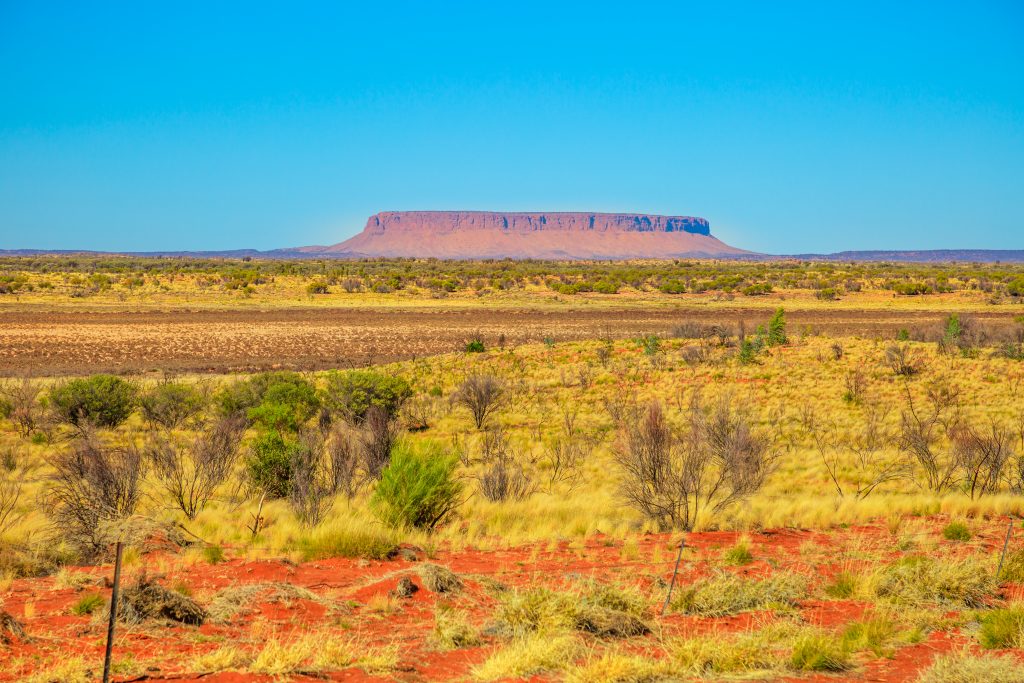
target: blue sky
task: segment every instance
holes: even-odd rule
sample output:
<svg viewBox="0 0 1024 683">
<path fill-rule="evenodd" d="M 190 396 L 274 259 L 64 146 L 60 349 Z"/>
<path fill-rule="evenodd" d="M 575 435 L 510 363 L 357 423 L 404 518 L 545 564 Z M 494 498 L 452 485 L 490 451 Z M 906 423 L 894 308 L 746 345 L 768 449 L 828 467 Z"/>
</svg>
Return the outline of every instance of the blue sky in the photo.
<svg viewBox="0 0 1024 683">
<path fill-rule="evenodd" d="M 792 2 L 710 3 L 494 2 L 270 3 L 192 2 L 61 3 L 0 1 L 0 248 L 181 249 L 268 248 L 338 242 L 361 229 L 370 213 L 396 209 L 583 210 L 701 215 L 710 219 L 713 233 L 739 247 L 776 253 L 878 248 L 1024 248 L 1024 2 Z"/>
</svg>

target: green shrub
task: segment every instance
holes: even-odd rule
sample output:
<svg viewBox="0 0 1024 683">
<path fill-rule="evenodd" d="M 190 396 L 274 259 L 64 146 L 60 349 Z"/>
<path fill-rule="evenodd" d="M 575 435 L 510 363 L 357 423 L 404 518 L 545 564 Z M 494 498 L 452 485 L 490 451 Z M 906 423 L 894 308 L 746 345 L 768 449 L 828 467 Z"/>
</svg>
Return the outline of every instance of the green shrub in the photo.
<svg viewBox="0 0 1024 683">
<path fill-rule="evenodd" d="M 746 542 L 741 541 L 731 548 L 726 551 L 723 555 L 723 560 L 726 564 L 733 565 L 745 565 L 753 562 L 753 557 Z"/>
<path fill-rule="evenodd" d="M 157 385 L 142 395 L 139 399 L 139 406 L 144 418 L 152 424 L 157 424 L 169 429 L 175 428 L 187 420 L 197 415 L 203 408 L 205 404 L 204 396 L 198 389 L 189 384 L 168 382 Z"/>
<path fill-rule="evenodd" d="M 106 603 L 105 599 L 100 594 L 87 594 L 82 597 L 72 606 L 71 610 L 74 615 L 81 616 L 91 615 L 97 610 L 103 607 Z"/>
<path fill-rule="evenodd" d="M 786 326 L 784 309 L 779 307 L 768 323 L 767 338 L 767 346 L 774 346 L 786 344 L 788 340 L 786 333 Z"/>
<path fill-rule="evenodd" d="M 371 498 L 370 504 L 375 513 L 386 523 L 394 527 L 408 527 L 427 530 L 432 530 L 453 516 L 461 498 L 462 485 L 454 476 L 457 463 L 457 457 L 444 451 L 438 444 L 430 442 L 415 446 L 407 441 L 399 441 L 393 449 L 389 465 L 383 470 L 380 480 Z"/>
<path fill-rule="evenodd" d="M 984 648 L 1019 648 L 1024 647 L 1024 605 L 1009 608 L 993 610 L 985 614 L 980 620 L 979 641 Z"/>
<path fill-rule="evenodd" d="M 318 405 L 315 388 L 299 373 L 282 371 L 260 373 L 243 380 L 237 381 L 222 388 L 215 396 L 215 402 L 219 411 L 224 415 L 243 414 L 265 402 L 269 398 L 273 401 L 280 402 L 290 400 L 305 404 L 307 413 L 311 415 Z"/>
<path fill-rule="evenodd" d="M 971 540 L 972 534 L 966 523 L 959 521 L 955 521 L 948 524 L 943 530 L 943 537 L 947 540 L 964 542 Z"/>
<path fill-rule="evenodd" d="M 485 346 L 482 340 L 478 338 L 469 340 L 466 344 L 464 348 L 465 352 L 470 353 L 481 353 L 485 351 Z"/>
<path fill-rule="evenodd" d="M 208 545 L 203 548 L 203 556 L 207 563 L 214 565 L 224 561 L 225 559 L 225 554 L 223 548 L 218 545 Z"/>
<path fill-rule="evenodd" d="M 327 375 L 326 382 L 324 403 L 332 412 L 340 414 L 350 421 L 360 422 L 364 419 L 369 408 L 375 406 L 383 410 L 390 416 L 395 415 L 412 393 L 410 385 L 404 378 L 369 370 L 356 370 L 345 372 L 333 372 Z"/>
<path fill-rule="evenodd" d="M 320 280 L 316 280 L 307 285 L 306 290 L 307 294 L 312 295 L 325 294 L 329 294 L 329 288 L 327 283 Z"/>
<path fill-rule="evenodd" d="M 246 463 L 246 469 L 250 485 L 255 489 L 264 493 L 270 498 L 279 498 L 287 496 L 290 490 L 292 470 L 291 463 L 294 451 L 299 447 L 296 443 L 286 440 L 279 431 L 270 430 L 261 433 L 252 445 Z"/>
<path fill-rule="evenodd" d="M 82 379 L 70 380 L 59 385 L 50 392 L 49 399 L 54 410 L 61 420 L 69 424 L 78 425 L 81 419 L 100 427 L 116 427 L 125 421 L 130 415 L 135 405 L 137 390 L 135 385 L 116 376 L 101 374 Z"/>
</svg>

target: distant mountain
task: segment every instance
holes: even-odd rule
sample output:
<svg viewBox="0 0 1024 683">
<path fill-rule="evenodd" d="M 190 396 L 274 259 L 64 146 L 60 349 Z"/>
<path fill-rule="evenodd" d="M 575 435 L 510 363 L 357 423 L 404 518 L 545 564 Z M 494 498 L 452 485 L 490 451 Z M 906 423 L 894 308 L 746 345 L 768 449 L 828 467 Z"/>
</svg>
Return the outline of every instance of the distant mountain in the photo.
<svg viewBox="0 0 1024 683">
<path fill-rule="evenodd" d="M 800 254 L 789 257 L 804 260 L 876 261 L 917 262 L 1011 262 L 1015 263 L 1024 262 L 1024 250 L 944 249 L 946 250 L 901 250 L 889 251 L 879 250 L 857 251 L 846 251 L 829 254 Z"/>
<path fill-rule="evenodd" d="M 750 253 L 725 244 L 711 235 L 708 220 L 699 217 L 637 214 L 580 213 L 562 212 L 538 213 L 466 211 L 391 211 L 372 215 L 360 234 L 333 246 L 302 248 L 302 252 L 355 257 L 431 257 L 445 259 L 509 258 L 522 259 L 613 259 L 741 256 Z"/>
</svg>

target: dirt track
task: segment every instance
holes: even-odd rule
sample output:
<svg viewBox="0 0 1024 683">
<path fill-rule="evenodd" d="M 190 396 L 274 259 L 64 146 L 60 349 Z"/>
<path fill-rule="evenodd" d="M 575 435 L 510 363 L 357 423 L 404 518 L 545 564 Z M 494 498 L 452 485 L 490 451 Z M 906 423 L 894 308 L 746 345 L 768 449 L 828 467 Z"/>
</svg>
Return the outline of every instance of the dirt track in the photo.
<svg viewBox="0 0 1024 683">
<path fill-rule="evenodd" d="M 684 308 L 676 309 L 638 307 L 622 310 L 437 309 L 432 311 L 384 309 L 290 309 L 263 311 L 150 311 L 144 312 L 0 311 L 0 375 L 63 375 L 104 371 L 129 373 L 161 370 L 220 372 L 275 368 L 316 369 L 370 364 L 454 351 L 478 331 L 490 346 L 503 334 L 509 344 L 537 342 L 549 337 L 559 341 L 593 338 L 605 335 L 620 337 L 669 332 L 681 322 L 728 323 L 746 322 L 749 331 L 769 317 L 765 309 Z M 901 310 L 840 310 L 836 311 L 795 311 L 786 313 L 792 332 L 808 326 L 816 332 L 892 337 L 899 328 L 937 324 L 942 314 Z M 1009 313 L 974 315 L 989 322 L 1010 322 Z"/>
</svg>

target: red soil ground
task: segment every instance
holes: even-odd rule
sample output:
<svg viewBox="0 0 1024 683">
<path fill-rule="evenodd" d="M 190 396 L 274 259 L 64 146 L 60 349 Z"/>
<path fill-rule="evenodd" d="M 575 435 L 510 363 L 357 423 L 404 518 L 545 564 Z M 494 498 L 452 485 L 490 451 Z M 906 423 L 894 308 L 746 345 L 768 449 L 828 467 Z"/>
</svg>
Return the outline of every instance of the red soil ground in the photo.
<svg viewBox="0 0 1024 683">
<path fill-rule="evenodd" d="M 583 543 L 520 547 L 504 550 L 440 550 L 428 561 L 448 567 L 464 580 L 464 589 L 456 594 L 437 595 L 426 588 L 416 571 L 417 559 L 371 561 L 339 558 L 297 564 L 284 560 L 248 561 L 233 558 L 216 565 L 182 563 L 166 553 L 149 553 L 128 568 L 126 583 L 146 567 L 173 567 L 159 582 L 168 586 L 186 586 L 202 605 L 221 589 L 259 583 L 290 584 L 317 593 L 318 600 L 273 600 L 269 593 L 258 597 L 228 622 L 195 627 L 153 622 L 119 627 L 114 660 L 144 662 L 145 673 L 119 677 L 114 680 L 216 681 L 221 682 L 282 680 L 274 677 L 235 673 L 199 674 L 187 670 L 187 662 L 194 656 L 230 643 L 256 650 L 266 637 L 252 637 L 252 624 L 263 621 L 261 634 L 272 633 L 283 639 L 314 629 L 355 636 L 373 645 L 400 644 L 398 670 L 376 677 L 355 668 L 326 675 L 334 681 L 433 681 L 469 679 L 471 670 L 502 644 L 499 639 L 488 639 L 485 645 L 447 652 L 436 651 L 430 643 L 436 605 L 444 603 L 466 610 L 475 626 L 483 626 L 493 614 L 497 600 L 486 584 L 496 581 L 510 587 L 540 586 L 565 587 L 582 578 L 638 586 L 648 594 L 655 635 L 627 640 L 630 649 L 657 654 L 660 637 L 747 630 L 776 617 L 764 611 L 714 619 L 676 614 L 657 617 L 674 561 L 675 537 L 651 534 L 640 537 L 636 544 L 596 536 Z M 54 577 L 15 580 L 3 595 L 3 608 L 23 625 L 27 636 L 0 645 L 0 681 L 18 681 L 39 664 L 60 654 L 84 656 L 101 669 L 105 630 L 102 619 L 72 615 L 71 607 L 87 593 L 99 593 L 109 600 L 110 566 L 74 568 L 88 580 L 84 586 L 56 588 Z M 758 576 L 788 569 L 805 574 L 817 589 L 837 571 L 836 550 L 854 543 L 881 551 L 896 545 L 884 524 L 821 532 L 786 529 L 751 534 L 752 563 L 728 570 Z M 786 680 L 910 681 L 939 653 L 977 645 L 973 634 L 956 629 L 930 632 L 922 642 L 898 648 L 890 659 L 859 655 L 856 668 L 842 675 L 801 676 Z M 690 533 L 677 585 L 682 588 L 720 565 L 722 551 L 737 542 L 737 532 Z M 855 600 L 831 600 L 818 597 L 800 603 L 799 614 L 809 623 L 836 630 L 871 613 L 873 605 Z M 1006 521 L 987 521 L 968 544 L 942 540 L 942 520 L 936 518 L 933 530 L 925 533 L 948 552 L 999 552 Z M 411 598 L 385 600 L 402 577 L 409 577 L 420 589 Z M 1004 585 L 1004 597 L 1024 597 L 1024 586 Z M 299 675 L 287 680 L 313 680 Z"/>
</svg>

